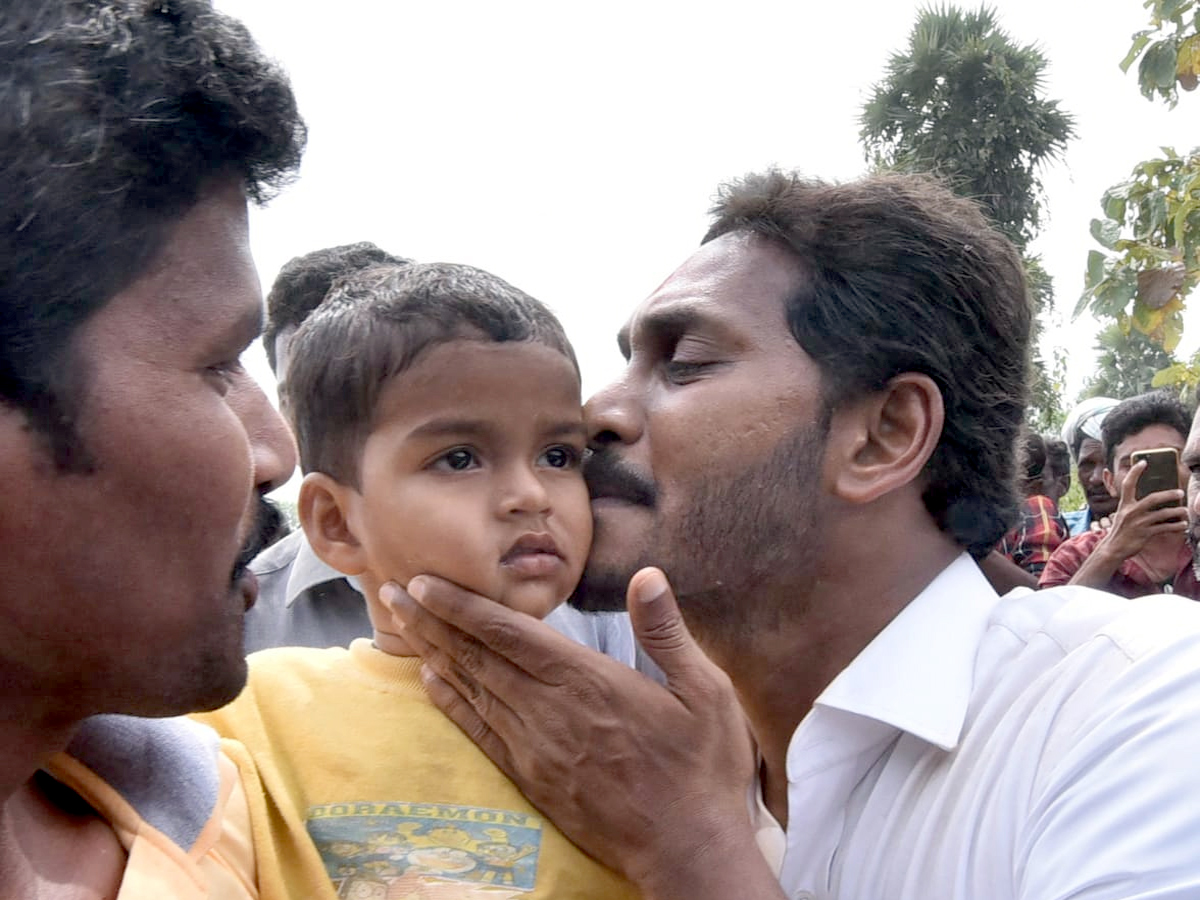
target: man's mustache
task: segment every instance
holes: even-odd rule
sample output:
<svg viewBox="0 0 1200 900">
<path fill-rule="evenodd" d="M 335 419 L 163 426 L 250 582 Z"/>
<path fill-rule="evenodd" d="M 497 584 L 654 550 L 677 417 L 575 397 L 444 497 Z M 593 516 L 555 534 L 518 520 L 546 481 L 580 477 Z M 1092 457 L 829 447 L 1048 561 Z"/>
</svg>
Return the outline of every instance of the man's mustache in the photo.
<svg viewBox="0 0 1200 900">
<path fill-rule="evenodd" d="M 642 506 L 653 507 L 656 503 L 656 488 L 653 482 L 622 463 L 610 449 L 600 448 L 589 453 L 583 464 L 583 473 L 592 499 L 611 498 Z"/>
<path fill-rule="evenodd" d="M 232 575 L 232 582 L 236 582 L 246 570 L 250 563 L 261 551 L 289 533 L 287 520 L 278 506 L 260 495 L 257 500 L 254 525 L 237 559 Z"/>
</svg>

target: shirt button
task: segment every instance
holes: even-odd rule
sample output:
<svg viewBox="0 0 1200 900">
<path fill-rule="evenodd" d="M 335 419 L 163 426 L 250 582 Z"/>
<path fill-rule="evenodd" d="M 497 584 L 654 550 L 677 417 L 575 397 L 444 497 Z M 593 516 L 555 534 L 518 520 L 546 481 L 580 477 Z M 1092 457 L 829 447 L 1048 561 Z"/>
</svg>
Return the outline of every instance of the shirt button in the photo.
<svg viewBox="0 0 1200 900">
<path fill-rule="evenodd" d="M 817 900 L 816 895 L 811 892 L 802 890 L 793 895 L 792 900 Z"/>
</svg>

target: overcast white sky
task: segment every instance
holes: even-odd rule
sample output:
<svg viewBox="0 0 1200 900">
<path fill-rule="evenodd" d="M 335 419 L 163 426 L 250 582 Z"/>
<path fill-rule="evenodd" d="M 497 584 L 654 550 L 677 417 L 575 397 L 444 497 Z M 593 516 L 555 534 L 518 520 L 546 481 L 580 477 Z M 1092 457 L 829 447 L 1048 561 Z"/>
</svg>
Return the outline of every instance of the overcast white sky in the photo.
<svg viewBox="0 0 1200 900">
<path fill-rule="evenodd" d="M 910 0 L 685 2 L 612 0 L 604 4 L 557 2 L 440 2 L 217 0 L 218 7 L 244 20 L 264 47 L 289 71 L 311 134 L 299 181 L 252 219 L 252 242 L 265 290 L 288 258 L 322 247 L 362 240 L 419 260 L 465 262 L 491 270 L 547 303 L 560 315 L 578 351 L 586 396 L 620 371 L 614 333 L 633 307 L 693 250 L 705 228 L 707 207 L 718 182 L 774 164 L 826 178 L 849 180 L 866 169 L 858 137 L 858 112 L 891 53 L 903 47 L 921 4 Z M 1094 320 L 1069 321 L 1092 242 L 1087 230 L 1104 190 L 1165 144 L 1184 150 L 1200 143 L 1200 92 L 1185 96 L 1175 111 L 1141 97 L 1134 78 L 1116 66 L 1148 16 L 1138 0 L 999 0 L 1000 22 L 1017 41 L 1038 43 L 1049 59 L 1046 93 L 1076 117 L 1078 136 L 1063 161 L 1044 172 L 1050 219 L 1035 246 L 1054 280 L 1059 309 L 1046 341 L 1068 348 L 1070 397 L 1092 369 Z M 1200 345 L 1200 301 L 1192 300 L 1182 350 Z M 248 363 L 269 382 L 265 361 L 256 347 Z"/>
</svg>

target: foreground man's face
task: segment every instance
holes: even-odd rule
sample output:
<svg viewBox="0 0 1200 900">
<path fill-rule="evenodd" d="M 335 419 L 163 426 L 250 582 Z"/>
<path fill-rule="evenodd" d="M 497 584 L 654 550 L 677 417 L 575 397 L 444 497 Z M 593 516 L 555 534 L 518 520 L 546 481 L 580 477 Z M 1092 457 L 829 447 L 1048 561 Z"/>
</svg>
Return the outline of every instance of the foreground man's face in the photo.
<svg viewBox="0 0 1200 900">
<path fill-rule="evenodd" d="M 83 324 L 73 338 L 83 389 L 77 432 L 96 466 L 90 475 L 56 473 L 19 413 L 0 413 L 0 487 L 10 499 L 0 520 L 8 584 L 22 588 L 5 594 L 5 621 L 0 626 L 3 658 L 74 712 L 113 711 L 162 715 L 222 703 L 237 693 L 246 675 L 241 646 L 242 616 L 255 591 L 249 580 L 234 577 L 235 563 L 251 525 L 257 488 L 282 483 L 294 467 L 294 450 L 286 427 L 237 360 L 261 327 L 261 291 L 248 246 L 245 198 L 235 183 L 215 183 L 180 221 L 148 271 Z"/>
</svg>

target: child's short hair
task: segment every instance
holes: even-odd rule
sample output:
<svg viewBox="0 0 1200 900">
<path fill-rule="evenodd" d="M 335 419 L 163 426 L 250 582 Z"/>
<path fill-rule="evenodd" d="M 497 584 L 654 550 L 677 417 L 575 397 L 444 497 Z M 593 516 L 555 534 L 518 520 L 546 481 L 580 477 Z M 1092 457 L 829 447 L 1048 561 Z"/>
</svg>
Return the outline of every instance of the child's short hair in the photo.
<svg viewBox="0 0 1200 900">
<path fill-rule="evenodd" d="M 559 321 L 545 305 L 490 273 L 470 266 L 444 263 L 383 265 L 362 270 L 342 280 L 297 331 L 292 342 L 290 371 L 284 387 L 293 416 L 302 471 L 319 471 L 357 489 L 362 448 L 376 425 L 377 402 L 387 382 L 411 366 L 418 355 L 427 348 L 462 338 L 496 342 L 535 341 L 562 352 L 579 372 L 574 352 Z"/>
</svg>

